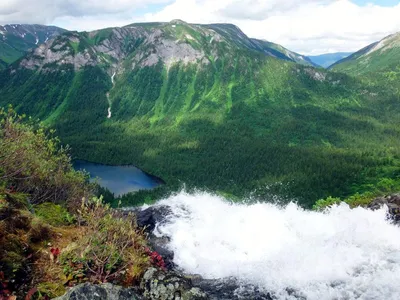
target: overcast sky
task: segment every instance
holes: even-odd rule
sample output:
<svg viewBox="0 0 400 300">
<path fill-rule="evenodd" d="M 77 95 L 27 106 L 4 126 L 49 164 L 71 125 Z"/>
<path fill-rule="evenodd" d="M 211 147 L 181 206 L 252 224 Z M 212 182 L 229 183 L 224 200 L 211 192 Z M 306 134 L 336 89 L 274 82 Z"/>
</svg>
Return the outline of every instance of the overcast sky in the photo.
<svg viewBox="0 0 400 300">
<path fill-rule="evenodd" d="M 187 22 L 206 23 L 228 22 L 238 25 L 248 36 L 267 40 L 278 43 L 294 51 L 307 55 L 343 51 L 355 51 L 392 33 L 400 31 L 400 0 L 214 0 L 60 0 L 0 0 L 0 24 L 23 23 L 51 24 L 72 30 L 91 30 L 113 26 L 121 26 L 136 22 L 159 21 L 169 21 L 173 19 L 181 19 Z"/>
</svg>

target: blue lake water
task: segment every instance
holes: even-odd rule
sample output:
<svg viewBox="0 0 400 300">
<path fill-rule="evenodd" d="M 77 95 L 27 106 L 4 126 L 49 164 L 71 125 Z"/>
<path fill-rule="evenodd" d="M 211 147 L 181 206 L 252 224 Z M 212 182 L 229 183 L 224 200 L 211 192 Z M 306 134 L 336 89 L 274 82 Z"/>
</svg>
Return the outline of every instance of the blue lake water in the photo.
<svg viewBox="0 0 400 300">
<path fill-rule="evenodd" d="M 114 166 L 98 164 L 85 161 L 78 160 L 73 163 L 75 169 L 80 170 L 85 170 L 90 173 L 92 178 L 98 178 L 98 183 L 102 186 L 108 189 L 117 196 L 136 191 L 152 189 L 162 184 L 162 180 L 147 174 L 138 168 L 133 166 Z"/>
</svg>

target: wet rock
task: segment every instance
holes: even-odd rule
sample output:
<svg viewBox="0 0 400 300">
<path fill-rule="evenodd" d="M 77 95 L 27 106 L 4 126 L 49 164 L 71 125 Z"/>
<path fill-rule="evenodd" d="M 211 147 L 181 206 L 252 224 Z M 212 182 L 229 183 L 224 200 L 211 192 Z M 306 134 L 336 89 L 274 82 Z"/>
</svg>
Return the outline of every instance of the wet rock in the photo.
<svg viewBox="0 0 400 300">
<path fill-rule="evenodd" d="M 249 299 L 256 300 L 271 300 L 273 299 L 270 294 L 262 291 L 258 288 L 252 285 L 247 284 L 239 282 L 236 278 L 214 279 L 211 280 L 203 279 L 199 276 L 192 279 L 193 286 L 197 287 L 204 291 L 207 295 L 208 299 L 215 300 L 245 300 Z"/>
<path fill-rule="evenodd" d="M 125 288 L 113 285 L 109 283 L 100 285 L 96 285 L 85 283 L 72 288 L 64 295 L 54 299 L 57 300 L 144 300 L 144 298 L 139 295 L 135 289 L 131 288 Z"/>
<path fill-rule="evenodd" d="M 157 224 L 162 224 L 166 222 L 168 217 L 172 214 L 171 210 L 169 207 L 165 206 L 154 206 L 143 210 L 135 210 L 137 224 L 138 226 L 143 228 L 149 233 L 153 233 L 154 229 L 155 229 Z"/>
<path fill-rule="evenodd" d="M 379 197 L 373 200 L 368 206 L 369 209 L 375 210 L 380 209 L 385 204 L 388 208 L 388 218 L 392 220 L 397 224 L 400 225 L 400 194 L 394 194 L 387 196 L 383 197 Z"/>
<path fill-rule="evenodd" d="M 167 269 L 173 269 L 175 266 L 173 262 L 174 256 L 174 252 L 168 249 L 169 237 L 165 236 L 158 237 L 153 233 L 158 230 L 156 228 L 157 224 L 162 224 L 166 222 L 169 215 L 173 214 L 172 213 L 170 208 L 166 206 L 155 206 L 142 210 L 136 210 L 132 211 L 136 214 L 136 221 L 138 226 L 144 229 L 147 234 L 148 238 L 148 243 L 151 249 L 156 252 L 160 254 L 163 258 Z"/>
<path fill-rule="evenodd" d="M 200 288 L 193 286 L 191 279 L 172 271 L 166 272 L 153 268 L 149 268 L 146 272 L 141 282 L 140 287 L 143 291 L 143 295 L 146 299 L 153 300 L 197 300 L 210 299 Z"/>
<path fill-rule="evenodd" d="M 173 262 L 174 256 L 174 252 L 168 249 L 169 238 L 167 237 L 160 237 L 150 236 L 149 240 L 148 238 L 148 243 L 153 251 L 155 251 L 159 254 L 161 255 L 164 260 L 165 264 L 165 266 L 168 270 L 172 269 L 176 266 Z"/>
</svg>

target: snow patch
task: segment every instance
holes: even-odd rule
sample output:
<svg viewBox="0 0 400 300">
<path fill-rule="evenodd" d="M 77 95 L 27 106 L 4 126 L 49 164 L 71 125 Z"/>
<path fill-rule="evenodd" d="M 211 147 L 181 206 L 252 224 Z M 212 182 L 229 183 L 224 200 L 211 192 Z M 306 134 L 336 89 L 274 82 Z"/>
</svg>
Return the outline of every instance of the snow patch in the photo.
<svg viewBox="0 0 400 300">
<path fill-rule="evenodd" d="M 189 34 L 185 34 L 185 38 L 187 38 L 189 40 L 196 40 Z"/>
</svg>

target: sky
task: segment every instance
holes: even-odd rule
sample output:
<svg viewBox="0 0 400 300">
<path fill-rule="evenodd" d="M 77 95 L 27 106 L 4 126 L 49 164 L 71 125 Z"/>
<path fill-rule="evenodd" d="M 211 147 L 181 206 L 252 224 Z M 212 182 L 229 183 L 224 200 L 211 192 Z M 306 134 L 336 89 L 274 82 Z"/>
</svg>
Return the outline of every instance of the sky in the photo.
<svg viewBox="0 0 400 300">
<path fill-rule="evenodd" d="M 282 45 L 289 49 L 302 54 L 313 55 L 335 52 L 352 52 L 360 49 L 393 33 L 400 31 L 400 0 L 0 0 L 0 24 L 31 23 L 39 24 L 54 25 L 71 30 L 86 31 L 115 26 L 122 26 L 137 22 L 145 22 L 158 21 L 167 22 L 175 19 L 179 19 L 192 23 L 232 23 L 238 26 L 250 37 L 268 40 Z"/>
</svg>

